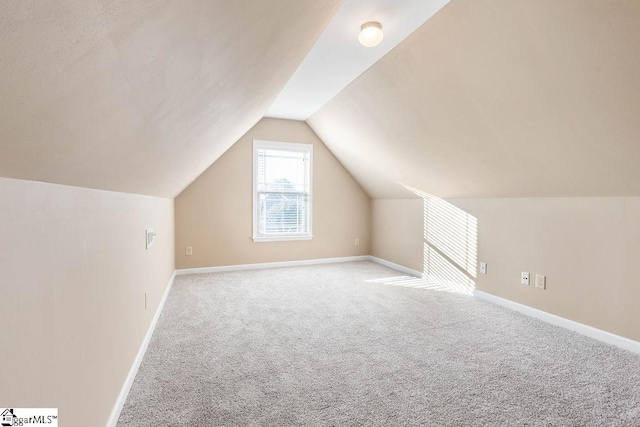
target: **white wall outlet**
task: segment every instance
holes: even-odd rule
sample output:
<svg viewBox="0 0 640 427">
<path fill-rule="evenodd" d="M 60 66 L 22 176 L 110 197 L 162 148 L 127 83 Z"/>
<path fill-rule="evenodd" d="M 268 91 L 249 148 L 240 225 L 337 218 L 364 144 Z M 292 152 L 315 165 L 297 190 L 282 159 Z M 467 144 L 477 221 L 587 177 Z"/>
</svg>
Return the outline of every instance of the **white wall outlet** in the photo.
<svg viewBox="0 0 640 427">
<path fill-rule="evenodd" d="M 148 291 L 145 291 L 144 296 L 144 308 L 147 309 L 148 305 Z"/>
<path fill-rule="evenodd" d="M 487 263 L 483 262 L 480 262 L 479 267 L 480 273 L 483 274 L 487 274 Z"/>
<path fill-rule="evenodd" d="M 521 284 L 523 285 L 527 285 L 527 287 L 530 283 L 530 273 L 526 272 L 521 272 Z"/>
<path fill-rule="evenodd" d="M 535 287 L 537 288 L 544 289 L 542 290 L 546 289 L 546 276 L 538 274 L 536 274 L 535 279 Z"/>
<path fill-rule="evenodd" d="M 359 246 L 360 244 L 360 240 L 359 238 L 355 238 L 355 246 Z"/>
<path fill-rule="evenodd" d="M 192 256 L 193 252 L 193 250 L 191 246 L 187 246 L 185 249 L 185 255 L 188 256 Z"/>
<path fill-rule="evenodd" d="M 146 229 L 146 249 L 149 249 L 153 244 L 156 234 L 153 228 L 148 228 L 150 229 Z"/>
</svg>

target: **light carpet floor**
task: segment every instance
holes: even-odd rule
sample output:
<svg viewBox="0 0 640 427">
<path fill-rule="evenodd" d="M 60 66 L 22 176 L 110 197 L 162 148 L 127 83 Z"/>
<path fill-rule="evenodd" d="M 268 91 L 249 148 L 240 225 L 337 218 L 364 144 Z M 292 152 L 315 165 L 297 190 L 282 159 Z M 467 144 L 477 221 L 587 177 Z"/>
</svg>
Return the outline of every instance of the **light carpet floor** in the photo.
<svg viewBox="0 0 640 427">
<path fill-rule="evenodd" d="M 117 426 L 498 426 L 640 426 L 640 356 L 470 297 L 439 291 L 391 285 L 401 273 L 368 261 L 338 264 L 181 276 L 177 276 Z"/>
</svg>

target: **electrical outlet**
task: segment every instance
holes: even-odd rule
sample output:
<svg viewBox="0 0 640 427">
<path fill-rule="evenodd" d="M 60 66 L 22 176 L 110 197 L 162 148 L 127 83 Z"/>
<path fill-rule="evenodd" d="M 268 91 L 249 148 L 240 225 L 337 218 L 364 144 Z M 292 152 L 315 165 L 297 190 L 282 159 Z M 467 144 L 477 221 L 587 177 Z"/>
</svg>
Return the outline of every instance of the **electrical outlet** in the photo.
<svg viewBox="0 0 640 427">
<path fill-rule="evenodd" d="M 530 273 L 526 272 L 522 272 L 521 275 L 521 284 L 523 285 L 527 285 L 527 287 L 530 283 Z"/>
<path fill-rule="evenodd" d="M 188 256 L 192 256 L 193 252 L 193 250 L 191 246 L 187 246 L 185 249 L 185 255 Z"/>
<path fill-rule="evenodd" d="M 537 288 L 544 289 L 542 290 L 546 289 L 546 276 L 538 274 L 536 274 L 535 281 L 535 287 Z"/>
<path fill-rule="evenodd" d="M 359 246 L 360 244 L 360 240 L 359 238 L 355 238 L 355 246 Z"/>
<path fill-rule="evenodd" d="M 487 274 L 487 263 L 483 262 L 480 262 L 479 267 L 480 273 L 483 274 Z"/>
</svg>

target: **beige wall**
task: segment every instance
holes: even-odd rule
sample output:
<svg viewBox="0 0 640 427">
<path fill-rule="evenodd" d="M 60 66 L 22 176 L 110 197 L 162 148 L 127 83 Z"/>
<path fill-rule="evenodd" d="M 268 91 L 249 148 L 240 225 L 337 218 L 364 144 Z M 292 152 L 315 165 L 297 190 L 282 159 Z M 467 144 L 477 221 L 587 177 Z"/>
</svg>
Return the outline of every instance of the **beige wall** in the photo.
<svg viewBox="0 0 640 427">
<path fill-rule="evenodd" d="M 640 289 L 636 272 L 640 255 L 640 198 L 525 198 L 453 199 L 452 203 L 478 219 L 478 261 L 488 262 L 488 274 L 477 276 L 476 289 L 635 340 L 640 342 L 640 319 L 638 312 Z M 420 269 L 417 255 L 411 251 L 423 252 L 422 245 L 417 243 L 416 235 L 422 237 L 423 229 L 414 218 L 422 212 L 422 203 L 409 203 L 403 200 L 372 200 L 372 255 L 384 258 L 388 252 L 394 256 L 393 261 L 411 268 Z M 533 285 L 533 278 L 536 273 L 547 275 L 547 290 L 536 289 Z M 532 285 L 527 287 L 519 284 L 521 270 L 532 274 Z M 416 224 L 413 231 L 397 225 L 404 223 Z M 395 249 L 405 242 L 407 246 L 402 250 Z M 399 233 L 388 233 L 392 229 L 397 229 Z M 385 252 L 387 246 L 393 250 Z"/>
<path fill-rule="evenodd" d="M 0 401 L 4 405 L 20 407 L 58 407 L 62 426 L 102 426 L 106 422 L 174 269 L 173 200 L 34 182 L 0 178 L 0 300 L 2 304 L 0 329 L 3 345 L 0 357 L 3 384 L 0 388 Z M 145 231 L 146 227 L 154 227 L 158 238 L 150 250 L 145 249 Z M 144 309 L 144 291 L 149 291 L 149 307 Z"/>
<path fill-rule="evenodd" d="M 175 199 L 176 227 L 176 268 L 200 267 L 361 255 L 369 254 L 369 197 L 304 122 L 264 118 Z M 252 146 L 254 138 L 258 139 L 313 144 L 313 240 L 305 241 L 254 243 L 252 239 Z M 185 256 L 185 246 L 193 246 L 193 256 Z M 355 237 L 360 239 L 360 246 L 354 246 Z"/>
<path fill-rule="evenodd" d="M 393 262 L 418 271 L 423 271 L 423 256 L 422 252 L 423 240 L 423 200 L 415 199 L 371 199 L 371 255 L 389 261 Z"/>
</svg>

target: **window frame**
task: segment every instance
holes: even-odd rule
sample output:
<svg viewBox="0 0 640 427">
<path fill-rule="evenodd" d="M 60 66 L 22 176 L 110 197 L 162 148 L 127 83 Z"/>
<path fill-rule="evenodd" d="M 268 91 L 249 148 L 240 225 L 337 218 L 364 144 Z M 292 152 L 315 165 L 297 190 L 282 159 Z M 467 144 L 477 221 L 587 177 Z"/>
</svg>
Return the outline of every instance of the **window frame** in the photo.
<svg viewBox="0 0 640 427">
<path fill-rule="evenodd" d="M 253 151 L 252 155 L 253 159 L 252 194 L 252 209 L 253 223 L 252 238 L 253 242 L 299 241 L 304 240 L 313 240 L 313 234 L 312 232 L 313 206 L 313 144 L 307 143 L 284 142 L 254 139 L 253 142 Z M 303 233 L 287 234 L 283 233 L 271 235 L 261 235 L 258 233 L 259 201 L 259 195 L 257 181 L 258 175 L 257 171 L 258 163 L 258 149 L 265 149 L 308 153 L 309 171 L 309 183 L 307 209 L 307 232 Z"/>
</svg>

